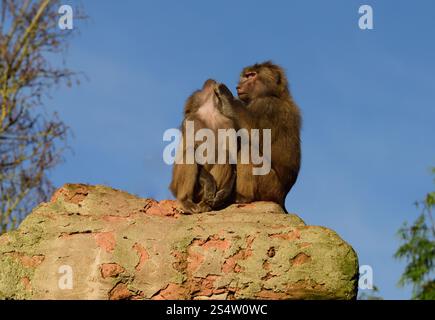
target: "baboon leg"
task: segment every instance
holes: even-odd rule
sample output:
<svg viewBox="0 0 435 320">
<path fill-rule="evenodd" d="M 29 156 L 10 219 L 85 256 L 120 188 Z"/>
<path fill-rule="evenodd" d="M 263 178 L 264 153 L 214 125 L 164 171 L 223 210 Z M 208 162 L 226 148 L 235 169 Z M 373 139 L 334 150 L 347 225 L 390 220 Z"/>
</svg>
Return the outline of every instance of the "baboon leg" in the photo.
<svg viewBox="0 0 435 320">
<path fill-rule="evenodd" d="M 271 168 L 270 172 L 266 175 L 260 175 L 256 176 L 258 188 L 258 192 L 261 196 L 263 201 L 271 201 L 276 203 L 280 205 L 285 208 L 284 204 L 286 195 L 283 190 L 284 189 L 280 181 L 279 176 L 275 170 L 275 169 Z"/>
<path fill-rule="evenodd" d="M 213 199 L 215 198 L 217 187 L 216 182 L 214 178 L 208 171 L 203 168 L 200 169 L 199 179 L 199 183 L 201 188 L 202 196 L 200 203 L 203 202 L 207 204 L 211 207 L 213 203 Z"/>
<path fill-rule="evenodd" d="M 184 213 L 190 214 L 197 213 L 199 209 L 198 206 L 198 204 L 194 203 L 192 200 L 188 199 L 184 200 L 180 200 L 179 202 L 181 203 L 182 207 Z"/>
<path fill-rule="evenodd" d="M 203 201 L 201 201 L 201 202 L 197 204 L 196 211 L 192 213 L 199 213 L 208 212 L 212 211 L 212 207 L 207 203 Z"/>
<path fill-rule="evenodd" d="M 236 179 L 236 173 L 233 169 L 233 174 L 232 172 L 231 178 L 223 187 L 223 188 L 218 191 L 217 192 L 215 197 L 214 198 L 212 207 L 215 209 L 217 208 L 221 208 L 228 204 L 230 196 L 231 196 L 233 192 Z"/>
<path fill-rule="evenodd" d="M 237 165 L 236 193 L 236 203 L 249 203 L 255 201 L 255 177 L 252 172 L 252 165 L 248 164 L 240 164 L 240 161 Z"/>
<path fill-rule="evenodd" d="M 199 167 L 198 182 L 197 181 L 199 190 L 195 198 L 198 203 L 196 203 L 191 200 L 189 200 L 188 204 L 188 208 L 190 213 L 197 213 L 208 212 L 212 210 L 212 206 L 213 200 L 215 196 L 217 187 L 214 179 L 212 175 L 203 167 Z"/>
</svg>

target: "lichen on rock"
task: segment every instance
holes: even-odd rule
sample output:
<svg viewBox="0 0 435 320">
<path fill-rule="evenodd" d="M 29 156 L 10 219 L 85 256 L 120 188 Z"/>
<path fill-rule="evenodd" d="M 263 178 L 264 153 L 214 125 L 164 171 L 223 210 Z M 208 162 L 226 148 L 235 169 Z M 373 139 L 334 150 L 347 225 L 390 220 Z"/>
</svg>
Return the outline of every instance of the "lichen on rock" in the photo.
<svg viewBox="0 0 435 320">
<path fill-rule="evenodd" d="M 144 199 L 104 186 L 68 184 L 56 191 L 50 202 L 38 205 L 17 230 L 0 236 L 0 298 L 5 299 L 290 299 L 355 299 L 357 292 L 358 261 L 354 250 L 333 231 L 324 227 L 308 226 L 295 214 L 285 214 L 277 204 L 260 202 L 244 205 L 233 205 L 223 210 L 195 215 L 184 215 L 175 201 Z M 58 283 L 65 274 L 59 271 L 62 266 L 70 266 L 72 286 L 66 289 Z"/>
</svg>

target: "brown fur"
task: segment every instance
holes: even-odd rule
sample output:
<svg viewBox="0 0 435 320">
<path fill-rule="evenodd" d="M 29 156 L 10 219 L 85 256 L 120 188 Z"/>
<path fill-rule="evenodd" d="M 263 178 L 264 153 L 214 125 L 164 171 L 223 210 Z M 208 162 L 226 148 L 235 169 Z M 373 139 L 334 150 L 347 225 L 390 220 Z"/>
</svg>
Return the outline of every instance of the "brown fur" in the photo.
<svg viewBox="0 0 435 320">
<path fill-rule="evenodd" d="M 255 176 L 252 172 L 253 164 L 237 164 L 236 195 L 236 203 L 247 203 L 255 201 L 273 201 L 284 207 L 285 198 L 297 179 L 300 168 L 301 156 L 300 138 L 301 122 L 301 117 L 299 109 L 291 97 L 288 87 L 288 83 L 285 73 L 281 67 L 270 62 L 264 62 L 243 69 L 237 89 L 239 98 L 244 103 L 243 107 L 238 101 L 232 101 L 232 113 L 225 114 L 236 119 L 239 128 L 254 129 L 271 129 L 271 170 L 269 174 L 263 176 L 259 175 Z"/>
<path fill-rule="evenodd" d="M 174 164 L 172 181 L 170 187 L 171 191 L 181 204 L 185 212 L 192 213 L 197 213 L 209 211 L 220 208 L 228 204 L 229 199 L 232 195 L 235 178 L 235 166 L 230 164 L 211 164 L 207 163 L 202 166 L 196 163 L 190 164 Z M 189 97 L 185 105 L 184 114 L 184 119 L 182 125 L 183 141 L 180 147 L 185 161 L 186 159 L 187 147 L 185 142 L 186 132 L 185 123 L 189 120 L 194 122 L 195 129 L 195 133 L 202 128 L 208 128 L 214 130 L 217 139 L 217 129 L 223 129 L 234 128 L 234 122 L 220 112 L 219 108 L 222 96 L 218 96 L 215 91 L 219 85 L 213 80 L 207 80 L 202 89 L 195 92 Z M 228 91 L 230 95 L 229 99 L 233 99 L 232 94 Z M 193 147 L 195 151 L 199 143 Z"/>
</svg>

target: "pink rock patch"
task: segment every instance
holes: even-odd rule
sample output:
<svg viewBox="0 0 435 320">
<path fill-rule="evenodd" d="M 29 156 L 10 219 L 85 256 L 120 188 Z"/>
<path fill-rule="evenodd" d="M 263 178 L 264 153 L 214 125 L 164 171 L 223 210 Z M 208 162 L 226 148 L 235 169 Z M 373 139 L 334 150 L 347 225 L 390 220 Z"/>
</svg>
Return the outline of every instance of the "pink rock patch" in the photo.
<svg viewBox="0 0 435 320">
<path fill-rule="evenodd" d="M 173 200 L 165 200 L 158 202 L 154 200 L 151 200 L 147 205 L 145 209 L 147 215 L 148 214 L 159 216 L 176 217 L 181 216 L 181 212 L 177 206 L 177 202 Z"/>
<path fill-rule="evenodd" d="M 138 243 L 136 243 L 133 247 L 134 250 L 137 251 L 139 258 L 139 260 L 135 268 L 137 272 L 138 271 L 141 271 L 144 264 L 149 258 L 149 255 L 145 248 Z"/>
<path fill-rule="evenodd" d="M 115 238 L 113 232 L 103 232 L 95 234 L 95 240 L 98 246 L 103 249 L 107 252 L 111 253 L 114 249 L 116 244 Z"/>
<path fill-rule="evenodd" d="M 115 263 L 107 263 L 101 265 L 101 274 L 104 279 L 110 277 L 117 277 L 117 276 L 125 271 L 124 268 L 119 265 Z"/>
</svg>

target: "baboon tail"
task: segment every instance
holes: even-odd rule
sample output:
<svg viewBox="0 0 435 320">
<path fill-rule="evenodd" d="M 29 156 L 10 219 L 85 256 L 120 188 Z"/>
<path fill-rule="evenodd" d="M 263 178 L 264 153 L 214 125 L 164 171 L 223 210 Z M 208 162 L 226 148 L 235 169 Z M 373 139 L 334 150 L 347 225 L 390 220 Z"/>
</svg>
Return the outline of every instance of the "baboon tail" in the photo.
<svg viewBox="0 0 435 320">
<path fill-rule="evenodd" d="M 285 204 L 285 201 L 284 201 L 280 203 L 280 205 L 286 214 L 288 213 L 288 209 L 287 211 Z"/>
</svg>

